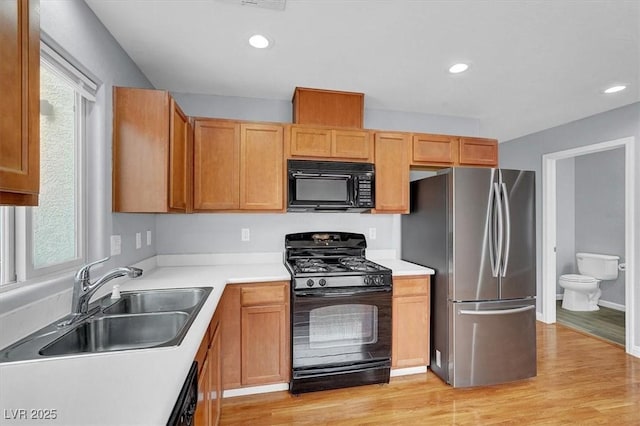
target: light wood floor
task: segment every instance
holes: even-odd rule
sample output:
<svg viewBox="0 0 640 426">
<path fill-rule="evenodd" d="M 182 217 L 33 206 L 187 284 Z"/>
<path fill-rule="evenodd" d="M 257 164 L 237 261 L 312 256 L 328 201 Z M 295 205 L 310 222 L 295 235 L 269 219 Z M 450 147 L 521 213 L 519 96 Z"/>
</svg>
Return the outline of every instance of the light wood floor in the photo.
<svg viewBox="0 0 640 426">
<path fill-rule="evenodd" d="M 393 378 L 389 385 L 374 385 L 305 394 L 295 397 L 286 392 L 223 399 L 221 425 L 473 425 L 518 425 L 595 424 L 640 425 L 640 359 L 628 355 L 618 346 L 560 325 L 549 325 L 539 322 L 537 326 L 538 348 L 538 375 L 534 378 L 513 383 L 479 388 L 453 389 L 430 372 L 426 374 Z"/>
<path fill-rule="evenodd" d="M 557 321 L 562 324 L 614 342 L 623 346 L 625 345 L 625 312 L 604 307 L 600 307 L 599 311 L 583 312 L 577 312 L 563 309 L 561 305 L 562 301 L 558 301 L 556 310 L 557 314 Z"/>
</svg>

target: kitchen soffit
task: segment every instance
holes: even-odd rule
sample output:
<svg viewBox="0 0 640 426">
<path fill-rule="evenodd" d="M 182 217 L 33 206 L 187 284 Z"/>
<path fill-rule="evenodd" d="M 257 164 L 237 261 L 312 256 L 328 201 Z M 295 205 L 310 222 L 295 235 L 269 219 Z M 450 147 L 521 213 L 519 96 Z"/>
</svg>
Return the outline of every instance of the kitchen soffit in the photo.
<svg viewBox="0 0 640 426">
<path fill-rule="evenodd" d="M 136 0 L 124 2 L 85 0 L 155 87 L 178 92 L 289 100 L 296 86 L 363 92 L 367 108 L 469 117 L 480 120 L 482 134 L 506 140 L 639 101 L 640 97 L 640 1 L 613 0 L 584 2 L 566 1 L 484 1 L 312 0 L 287 2 L 284 10 L 249 7 L 222 1 L 160 1 Z M 276 42 L 269 49 L 257 50 L 248 46 L 247 39 L 254 33 L 263 33 Z M 459 61 L 473 64 L 467 72 L 457 75 L 448 74 L 448 67 Z M 628 84 L 627 91 L 605 96 L 602 90 L 614 84 Z"/>
</svg>

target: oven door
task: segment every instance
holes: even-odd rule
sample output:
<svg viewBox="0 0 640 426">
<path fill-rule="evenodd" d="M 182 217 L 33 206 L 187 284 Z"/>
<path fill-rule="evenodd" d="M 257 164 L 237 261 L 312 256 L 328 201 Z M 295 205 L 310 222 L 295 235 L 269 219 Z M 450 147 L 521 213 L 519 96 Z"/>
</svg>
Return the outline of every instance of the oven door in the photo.
<svg viewBox="0 0 640 426">
<path fill-rule="evenodd" d="M 391 307 L 392 303 L 391 288 L 370 288 L 324 289 L 320 291 L 294 291 L 292 298 L 292 365 L 294 372 L 307 369 L 307 373 L 336 372 L 343 366 L 356 366 L 360 364 L 381 365 L 389 363 L 391 352 Z"/>
</svg>

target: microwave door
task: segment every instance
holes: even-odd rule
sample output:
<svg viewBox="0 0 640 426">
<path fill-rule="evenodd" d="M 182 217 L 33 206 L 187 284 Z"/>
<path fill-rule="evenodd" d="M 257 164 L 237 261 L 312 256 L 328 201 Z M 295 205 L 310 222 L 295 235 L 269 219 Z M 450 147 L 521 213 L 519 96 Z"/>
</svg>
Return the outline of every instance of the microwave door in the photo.
<svg viewBox="0 0 640 426">
<path fill-rule="evenodd" d="M 346 209 L 354 206 L 353 191 L 353 179 L 351 175 L 328 174 L 293 173 L 290 189 L 290 205 L 297 207 L 306 207 L 316 209 Z"/>
</svg>

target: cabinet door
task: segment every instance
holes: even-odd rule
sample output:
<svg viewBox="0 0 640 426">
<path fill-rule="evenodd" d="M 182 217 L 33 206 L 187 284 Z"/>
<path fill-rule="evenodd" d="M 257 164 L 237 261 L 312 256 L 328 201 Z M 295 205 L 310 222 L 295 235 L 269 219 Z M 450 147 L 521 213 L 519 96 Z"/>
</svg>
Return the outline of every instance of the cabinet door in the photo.
<svg viewBox="0 0 640 426">
<path fill-rule="evenodd" d="M 376 190 L 376 212 L 408 213 L 409 209 L 409 135 L 401 133 L 375 133 L 375 156 L 376 180 L 375 184 Z"/>
<path fill-rule="evenodd" d="M 233 210 L 238 209 L 240 205 L 239 185 L 240 168 L 240 125 L 236 122 L 220 120 L 196 120 L 194 134 L 194 210 Z"/>
<path fill-rule="evenodd" d="M 256 306 L 242 307 L 242 385 L 255 385 L 282 382 L 287 381 L 289 368 L 286 355 L 288 351 L 287 341 L 288 337 L 287 328 L 287 305 L 273 305 L 269 306 Z"/>
<path fill-rule="evenodd" d="M 408 277 L 398 278 L 394 277 L 392 323 L 393 321 L 392 342 L 392 367 L 399 368 L 417 366 L 425 366 L 429 364 L 430 298 L 429 294 L 430 290 L 428 277 Z"/>
<path fill-rule="evenodd" d="M 169 158 L 170 98 L 168 92 L 149 89 L 114 87 L 113 161 L 113 210 L 117 212 L 142 212 L 147 213 L 168 211 L 169 177 Z"/>
<path fill-rule="evenodd" d="M 170 104 L 170 127 L 171 131 L 170 135 L 169 192 L 169 206 L 170 210 L 185 211 L 188 209 L 191 176 L 190 169 L 192 163 L 192 159 L 190 155 L 190 125 L 187 118 L 172 98 Z"/>
<path fill-rule="evenodd" d="M 283 127 L 277 125 L 255 124 L 241 124 L 240 181 L 240 208 L 248 210 L 284 211 L 284 156 Z"/>
<path fill-rule="evenodd" d="M 452 136 L 442 135 L 416 134 L 413 137 L 412 155 L 411 164 L 442 165 L 453 165 L 457 162 L 458 150 L 458 145 L 457 138 Z"/>
<path fill-rule="evenodd" d="M 498 163 L 498 145 L 497 140 L 490 139 L 462 137 L 460 141 L 459 153 L 461 165 L 473 165 L 480 166 L 497 167 Z"/>
<path fill-rule="evenodd" d="M 3 0 L 0 4 L 0 151 L 0 204 L 23 205 L 37 205 L 38 199 L 40 166 L 39 165 L 39 87 L 40 45 L 39 0 Z"/>
<path fill-rule="evenodd" d="M 221 348 L 223 369 L 222 374 L 222 379 L 223 389 L 233 389 L 241 387 L 241 364 L 240 360 L 241 356 L 241 285 L 228 285 L 225 289 L 221 300 L 222 312 L 220 321 L 221 339 L 224 343 Z"/>
<path fill-rule="evenodd" d="M 331 130 L 293 126 L 291 129 L 290 152 L 292 157 L 322 157 L 326 158 L 331 156 L 332 146 L 331 140 L 332 140 Z"/>
<path fill-rule="evenodd" d="M 210 372 L 209 359 L 205 358 L 202 369 L 199 369 L 198 384 L 198 395 L 195 413 L 194 416 L 194 424 L 197 426 L 210 426 L 210 407 L 208 398 L 208 394 L 210 390 Z"/>
<path fill-rule="evenodd" d="M 209 413 L 210 425 L 217 425 L 219 422 L 221 408 L 222 394 L 221 365 L 221 353 L 220 336 L 221 332 L 219 323 L 217 324 L 211 340 L 211 344 L 208 355 L 210 375 L 209 390 Z"/>
<path fill-rule="evenodd" d="M 349 159 L 366 160 L 370 160 L 372 157 L 372 150 L 370 133 L 365 131 L 333 130 L 333 134 L 331 150 L 331 156 L 334 157 Z"/>
</svg>

